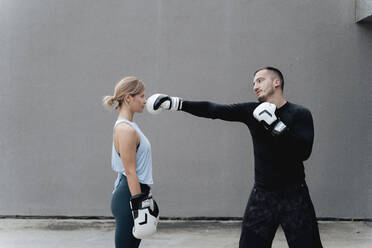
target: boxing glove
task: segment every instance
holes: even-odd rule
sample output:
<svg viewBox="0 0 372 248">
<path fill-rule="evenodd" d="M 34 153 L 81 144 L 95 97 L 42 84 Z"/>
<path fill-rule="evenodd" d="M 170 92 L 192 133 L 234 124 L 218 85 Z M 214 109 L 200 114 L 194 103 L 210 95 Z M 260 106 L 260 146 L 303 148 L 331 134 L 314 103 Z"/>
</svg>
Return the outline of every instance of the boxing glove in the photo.
<svg viewBox="0 0 372 248">
<path fill-rule="evenodd" d="M 142 193 L 131 197 L 130 202 L 134 224 L 132 231 L 133 236 L 139 239 L 143 239 L 148 237 L 155 233 L 157 229 L 157 225 L 159 220 L 159 210 L 158 206 L 156 202 L 152 197 L 150 192 L 148 196 Z"/>
<path fill-rule="evenodd" d="M 163 94 L 154 94 L 147 99 L 146 107 L 149 113 L 153 114 L 157 114 L 161 112 L 163 109 L 167 110 L 176 111 L 181 109 L 182 107 L 182 99 L 178 97 L 173 97 Z"/>
<path fill-rule="evenodd" d="M 287 126 L 278 118 L 275 116 L 276 105 L 268 102 L 264 102 L 257 106 L 253 112 L 253 116 L 260 122 L 262 123 L 264 127 L 268 130 L 275 136 L 279 135 L 283 133 L 287 130 Z"/>
</svg>

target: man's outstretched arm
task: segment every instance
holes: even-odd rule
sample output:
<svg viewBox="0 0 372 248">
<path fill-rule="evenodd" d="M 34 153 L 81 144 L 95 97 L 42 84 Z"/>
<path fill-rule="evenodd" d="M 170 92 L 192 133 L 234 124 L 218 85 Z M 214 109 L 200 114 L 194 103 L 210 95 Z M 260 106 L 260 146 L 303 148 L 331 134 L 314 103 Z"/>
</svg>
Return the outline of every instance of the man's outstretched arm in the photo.
<svg viewBox="0 0 372 248">
<path fill-rule="evenodd" d="M 156 94 L 150 97 L 149 97 L 146 105 L 149 112 L 153 114 L 157 114 L 163 110 L 183 111 L 195 116 L 214 119 L 219 119 L 229 121 L 243 122 L 248 124 L 254 120 L 250 114 L 254 108 L 258 104 L 254 103 L 247 103 L 225 104 L 219 104 L 207 101 L 187 101 L 182 99 L 178 97 L 172 97 L 167 95 L 161 94 Z"/>
</svg>

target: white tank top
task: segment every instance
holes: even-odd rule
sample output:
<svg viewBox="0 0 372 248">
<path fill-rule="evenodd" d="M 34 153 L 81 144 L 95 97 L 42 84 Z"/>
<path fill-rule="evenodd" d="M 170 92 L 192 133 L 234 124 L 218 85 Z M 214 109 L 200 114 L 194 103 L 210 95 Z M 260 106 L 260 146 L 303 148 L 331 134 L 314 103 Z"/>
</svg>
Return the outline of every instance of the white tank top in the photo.
<svg viewBox="0 0 372 248">
<path fill-rule="evenodd" d="M 136 123 L 129 121 L 125 119 L 120 119 L 115 122 L 114 128 L 120 123 L 126 122 L 133 127 L 136 131 L 140 137 L 140 143 L 136 153 L 136 172 L 140 183 L 149 185 L 150 187 L 153 183 L 152 172 L 152 167 L 151 144 L 147 138 L 142 132 Z M 112 169 L 117 172 L 118 172 L 118 176 L 115 182 L 114 191 L 116 190 L 119 185 L 123 175 L 126 175 L 122 161 L 120 156 L 115 147 L 114 142 L 113 141 L 112 152 Z M 122 156 L 126 156 L 123 153 Z"/>
</svg>

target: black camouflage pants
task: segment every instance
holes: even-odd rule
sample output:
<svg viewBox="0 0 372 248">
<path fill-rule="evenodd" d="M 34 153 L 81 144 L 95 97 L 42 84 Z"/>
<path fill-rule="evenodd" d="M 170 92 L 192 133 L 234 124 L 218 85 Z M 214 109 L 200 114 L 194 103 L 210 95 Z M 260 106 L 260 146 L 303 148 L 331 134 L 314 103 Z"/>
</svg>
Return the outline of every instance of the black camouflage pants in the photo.
<svg viewBox="0 0 372 248">
<path fill-rule="evenodd" d="M 288 244 L 290 248 L 322 248 L 314 208 L 306 184 L 304 183 L 277 190 L 268 190 L 255 186 L 252 191 L 248 202 L 246 208 L 243 220 L 242 229 L 239 246 L 241 248 L 270 248 L 278 226 L 281 225 L 286 237 Z"/>
</svg>

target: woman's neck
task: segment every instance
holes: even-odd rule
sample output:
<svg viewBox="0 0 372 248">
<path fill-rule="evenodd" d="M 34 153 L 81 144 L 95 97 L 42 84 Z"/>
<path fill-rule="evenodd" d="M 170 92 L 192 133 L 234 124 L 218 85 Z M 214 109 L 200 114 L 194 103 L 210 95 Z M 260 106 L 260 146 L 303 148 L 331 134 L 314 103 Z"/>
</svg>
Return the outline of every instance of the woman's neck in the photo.
<svg viewBox="0 0 372 248">
<path fill-rule="evenodd" d="M 123 106 L 120 110 L 118 117 L 118 119 L 125 119 L 130 121 L 133 122 L 134 117 L 134 113 L 128 109 L 124 107 Z"/>
</svg>

